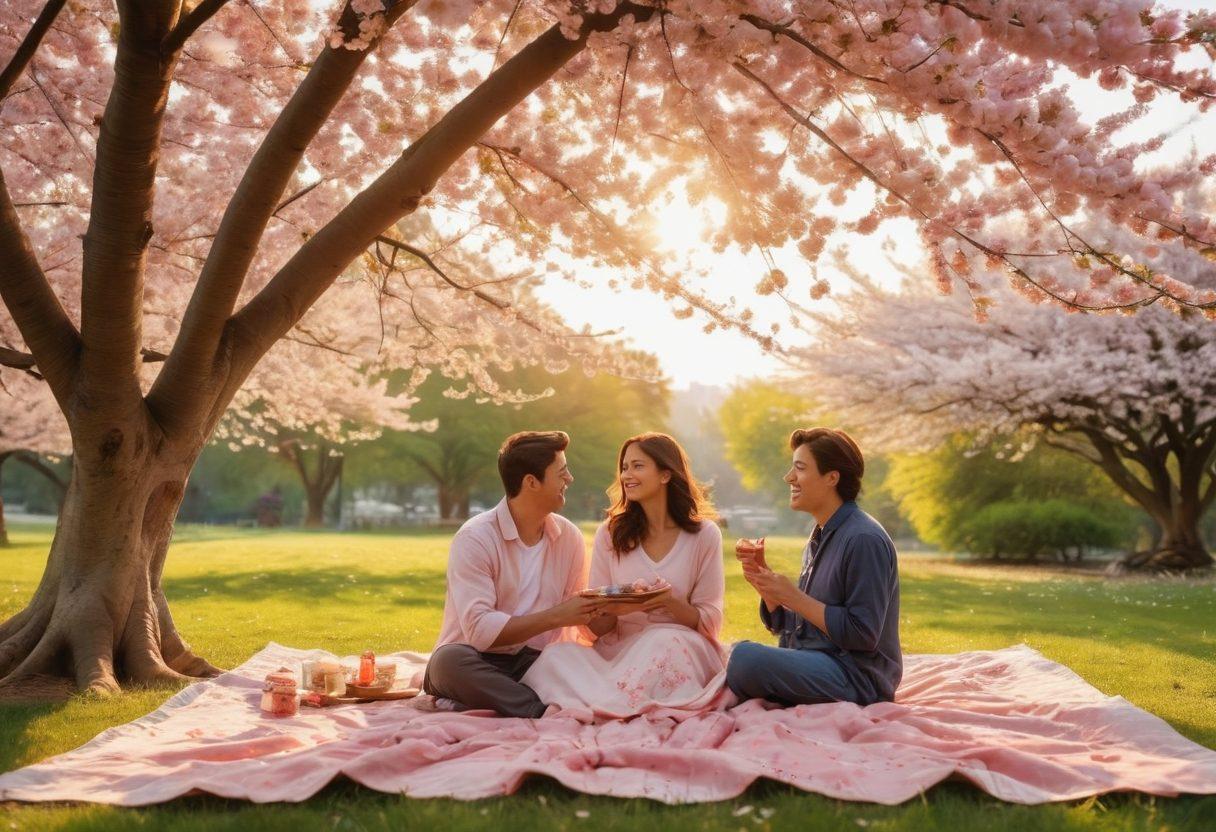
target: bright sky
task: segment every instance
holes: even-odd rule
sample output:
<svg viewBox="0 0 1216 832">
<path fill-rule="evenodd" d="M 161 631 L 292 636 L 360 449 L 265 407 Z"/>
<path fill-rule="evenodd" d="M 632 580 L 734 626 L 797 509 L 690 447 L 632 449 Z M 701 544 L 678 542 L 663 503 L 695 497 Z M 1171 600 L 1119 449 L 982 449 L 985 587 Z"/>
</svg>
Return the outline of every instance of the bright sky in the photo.
<svg viewBox="0 0 1216 832">
<path fill-rule="evenodd" d="M 540 293 L 574 325 L 588 324 L 594 329 L 618 328 L 638 347 L 657 354 L 674 387 L 683 389 L 692 383 L 727 385 L 748 377 L 772 375 L 781 371 L 781 362 L 765 354 L 756 342 L 732 331 L 702 332 L 705 320 L 700 314 L 682 321 L 672 317 L 673 307 L 649 291 L 586 289 L 560 282 L 545 286 Z M 730 253 L 707 260 L 702 257 L 699 236 L 704 223 L 712 221 L 677 203 L 653 211 L 661 218 L 660 231 L 665 242 L 675 250 L 688 250 L 699 262 L 711 267 L 710 278 L 696 287 L 719 301 L 734 295 L 751 307 L 765 327 L 772 321 L 783 322 L 781 339 L 798 337 L 788 325 L 789 313 L 780 299 L 755 297 L 753 288 L 768 269 L 758 253 Z M 1117 135 L 1122 142 L 1140 139 L 1153 128 L 1174 134 L 1155 158 L 1162 161 L 1181 158 L 1194 147 L 1203 155 L 1216 152 L 1216 112 L 1195 119 L 1196 108 L 1162 96 L 1155 102 L 1152 116 Z M 898 261 L 917 264 L 924 254 L 911 222 L 900 221 L 869 237 L 837 238 L 847 247 L 850 263 L 882 284 L 892 279 L 883 244 L 884 236 Z M 826 314 L 832 311 L 831 297 L 815 302 L 807 294 L 812 281 L 810 266 L 795 252 L 775 252 L 777 262 L 790 278 L 790 295 L 796 302 Z M 1117 107 L 1118 94 L 1107 93 L 1083 81 L 1088 93 L 1079 104 L 1087 121 L 1092 123 Z M 849 280 L 822 267 L 820 276 L 828 279 L 835 293 L 848 290 Z M 846 204 L 842 211 L 852 214 L 868 197 L 858 193 L 853 205 Z M 1210 3 L 1174 1 L 1165 5 L 1195 9 Z M 585 275 L 604 286 L 610 274 Z"/>
</svg>

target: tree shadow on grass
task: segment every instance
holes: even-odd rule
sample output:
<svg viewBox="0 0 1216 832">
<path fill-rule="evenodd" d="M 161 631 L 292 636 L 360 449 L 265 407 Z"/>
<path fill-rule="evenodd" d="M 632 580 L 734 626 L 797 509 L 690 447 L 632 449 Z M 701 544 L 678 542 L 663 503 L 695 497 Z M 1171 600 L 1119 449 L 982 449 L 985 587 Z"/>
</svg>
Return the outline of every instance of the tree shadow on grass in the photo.
<svg viewBox="0 0 1216 832">
<path fill-rule="evenodd" d="M 208 598 L 242 601 L 259 601 L 276 598 L 311 604 L 324 604 L 328 598 L 337 599 L 347 594 L 362 594 L 367 591 L 396 605 L 411 607 L 442 607 L 445 595 L 446 580 L 443 571 L 412 572 L 389 574 L 364 572 L 347 566 L 318 569 L 228 572 L 210 572 L 183 577 L 166 578 L 164 582 L 165 591 L 170 603 Z"/>
<path fill-rule="evenodd" d="M 29 724 L 62 708 L 65 704 L 61 702 L 0 704 L 0 771 L 8 771 L 17 767 L 30 751 L 32 746 L 27 731 Z"/>
</svg>

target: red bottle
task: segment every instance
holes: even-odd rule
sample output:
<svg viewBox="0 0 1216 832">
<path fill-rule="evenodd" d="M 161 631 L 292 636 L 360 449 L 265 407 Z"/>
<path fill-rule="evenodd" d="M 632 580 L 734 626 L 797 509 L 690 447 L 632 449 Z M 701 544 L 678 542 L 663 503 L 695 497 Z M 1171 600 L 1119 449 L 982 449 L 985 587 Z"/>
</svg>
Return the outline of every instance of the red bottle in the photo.
<svg viewBox="0 0 1216 832">
<path fill-rule="evenodd" d="M 376 678 L 375 667 L 375 655 L 373 651 L 367 650 L 362 654 L 357 679 L 357 683 L 361 686 L 365 686 L 374 684 Z"/>
</svg>

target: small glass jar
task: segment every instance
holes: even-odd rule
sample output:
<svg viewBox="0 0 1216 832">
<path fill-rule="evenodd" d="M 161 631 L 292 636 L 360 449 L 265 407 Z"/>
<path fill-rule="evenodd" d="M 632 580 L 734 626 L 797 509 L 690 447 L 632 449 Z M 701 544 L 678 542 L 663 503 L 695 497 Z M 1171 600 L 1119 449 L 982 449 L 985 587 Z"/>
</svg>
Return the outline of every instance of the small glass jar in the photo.
<svg viewBox="0 0 1216 832">
<path fill-rule="evenodd" d="M 275 716 L 295 716 L 298 712 L 297 682 L 295 674 L 288 669 L 284 668 L 278 671 L 268 674 L 264 682 L 261 708 L 263 712 Z"/>
<path fill-rule="evenodd" d="M 395 663 L 391 662 L 383 663 L 377 663 L 375 670 L 375 681 L 376 685 L 388 688 L 392 686 L 395 681 L 396 677 L 397 668 Z"/>
<path fill-rule="evenodd" d="M 315 673 L 320 677 L 320 683 L 317 689 L 327 696 L 338 697 L 345 695 L 346 691 L 346 674 L 342 665 L 338 661 L 326 660 L 318 663 Z"/>
</svg>

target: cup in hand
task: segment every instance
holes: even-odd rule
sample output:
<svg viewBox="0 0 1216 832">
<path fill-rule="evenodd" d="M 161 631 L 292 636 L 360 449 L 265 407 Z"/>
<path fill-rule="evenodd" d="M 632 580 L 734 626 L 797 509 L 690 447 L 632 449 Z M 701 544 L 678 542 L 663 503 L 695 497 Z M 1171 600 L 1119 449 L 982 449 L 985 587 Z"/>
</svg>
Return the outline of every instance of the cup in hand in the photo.
<svg viewBox="0 0 1216 832">
<path fill-rule="evenodd" d="M 768 568 L 765 559 L 765 537 L 753 539 L 743 538 L 738 540 L 736 544 L 736 555 L 742 566 L 745 577 L 757 572 Z"/>
</svg>

